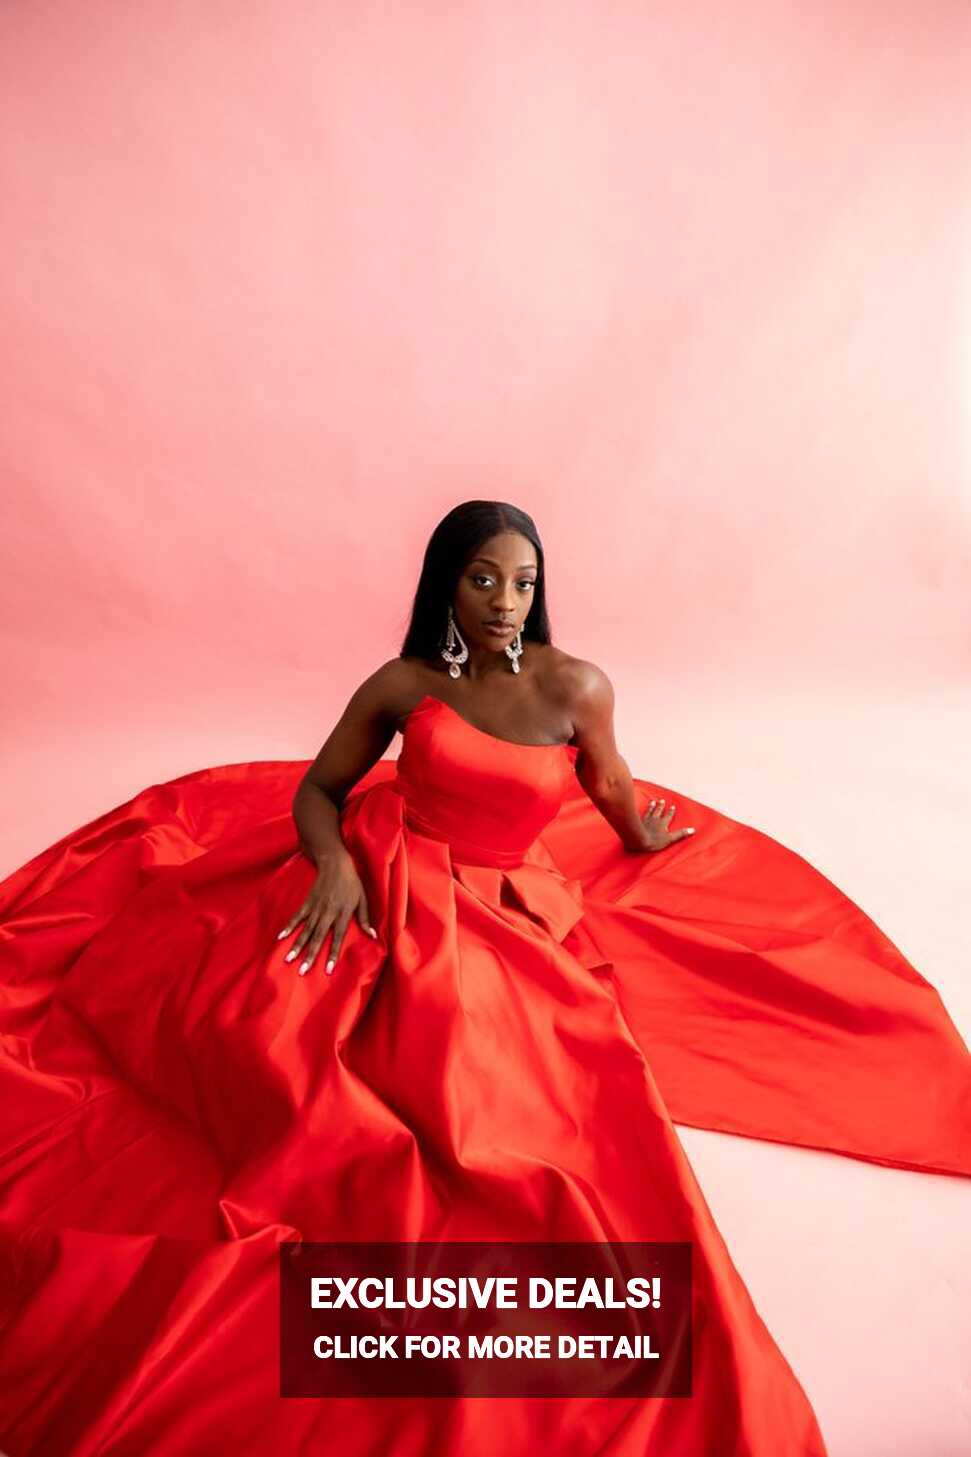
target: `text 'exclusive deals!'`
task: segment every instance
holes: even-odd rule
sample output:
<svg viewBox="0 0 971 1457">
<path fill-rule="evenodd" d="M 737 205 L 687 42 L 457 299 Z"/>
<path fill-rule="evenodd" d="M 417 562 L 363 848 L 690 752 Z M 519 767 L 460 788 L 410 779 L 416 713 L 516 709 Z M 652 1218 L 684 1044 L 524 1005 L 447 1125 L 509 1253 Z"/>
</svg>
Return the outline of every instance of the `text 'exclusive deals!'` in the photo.
<svg viewBox="0 0 971 1457">
<path fill-rule="evenodd" d="M 691 1243 L 286 1242 L 280 1245 L 280 1396 L 691 1396 Z"/>
</svg>

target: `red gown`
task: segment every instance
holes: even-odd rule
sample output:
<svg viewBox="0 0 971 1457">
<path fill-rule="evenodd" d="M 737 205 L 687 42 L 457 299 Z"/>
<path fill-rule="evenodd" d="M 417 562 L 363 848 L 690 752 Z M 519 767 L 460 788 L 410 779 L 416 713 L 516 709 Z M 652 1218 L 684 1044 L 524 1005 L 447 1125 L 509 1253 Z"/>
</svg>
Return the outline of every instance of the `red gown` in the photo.
<svg viewBox="0 0 971 1457">
<path fill-rule="evenodd" d="M 521 1457 L 544 1450 L 560 1457 L 824 1457 L 825 1445 L 804 1390 L 759 1316 L 716 1227 L 671 1120 L 918 1170 L 971 1174 L 971 1058 L 938 995 L 867 916 L 809 863 L 768 836 L 677 793 L 679 817 L 697 832 L 658 855 L 628 855 L 575 779 L 575 748 L 513 744 L 479 729 L 429 694 L 409 716 L 399 761 L 379 760 L 344 802 L 340 828 L 366 888 L 376 941 L 351 920 L 335 974 L 297 975 L 277 934 L 302 901 L 315 872 L 297 845 L 290 801 L 306 762 L 260 762 L 205 769 L 150 788 L 42 852 L 0 885 L 2 1033 L 0 1055 L 0 1449 L 14 1457 L 212 1457 L 217 1452 L 288 1457 L 326 1450 L 341 1457 Z M 286 1398 L 279 1396 L 277 1246 L 284 1240 L 691 1240 L 693 1394 L 687 1398 Z M 635 779 L 638 808 L 670 789 Z"/>
</svg>

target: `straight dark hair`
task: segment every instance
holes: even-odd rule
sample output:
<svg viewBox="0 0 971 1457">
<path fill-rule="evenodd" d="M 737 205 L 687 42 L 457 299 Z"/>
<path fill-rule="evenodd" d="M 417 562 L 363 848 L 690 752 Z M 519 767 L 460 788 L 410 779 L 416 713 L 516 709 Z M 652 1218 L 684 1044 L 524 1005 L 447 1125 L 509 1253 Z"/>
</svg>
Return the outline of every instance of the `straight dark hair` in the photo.
<svg viewBox="0 0 971 1457">
<path fill-rule="evenodd" d="M 427 545 L 411 611 L 410 621 L 399 653 L 400 657 L 412 656 L 435 660 L 446 640 L 448 607 L 454 596 L 457 583 L 466 565 L 485 541 L 500 532 L 514 531 L 528 539 L 535 549 L 537 560 L 536 583 L 529 612 L 522 627 L 522 638 L 545 644 L 552 642 L 546 603 L 544 553 L 535 524 L 527 513 L 508 502 L 473 500 L 461 503 L 446 514 L 434 529 Z"/>
</svg>

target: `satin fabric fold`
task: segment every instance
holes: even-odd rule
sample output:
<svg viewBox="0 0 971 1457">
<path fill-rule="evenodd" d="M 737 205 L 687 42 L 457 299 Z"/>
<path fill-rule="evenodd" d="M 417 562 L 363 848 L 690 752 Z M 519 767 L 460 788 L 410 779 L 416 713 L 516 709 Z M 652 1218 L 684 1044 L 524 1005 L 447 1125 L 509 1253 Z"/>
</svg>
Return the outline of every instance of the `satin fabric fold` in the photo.
<svg viewBox="0 0 971 1457">
<path fill-rule="evenodd" d="M 803 860 L 767 836 L 678 795 L 697 836 L 657 856 L 629 856 L 577 784 L 573 749 L 498 741 L 428 695 L 409 718 L 399 762 L 380 761 L 345 800 L 340 829 L 365 885 L 376 941 L 351 921 L 335 974 L 297 977 L 275 935 L 306 894 L 314 872 L 297 847 L 289 803 L 306 763 L 225 765 L 153 787 L 47 849 L 0 885 L 0 1278 L 0 1444 L 10 1456 L 209 1457 L 214 1448 L 292 1454 L 314 1451 L 492 1457 L 498 1430 L 508 1457 L 547 1445 L 561 1457 L 601 1453 L 824 1457 L 825 1446 L 805 1391 L 761 1320 L 720 1236 L 671 1120 L 938 1172 L 969 1173 L 969 1057 L 937 994 L 854 903 Z M 276 1247 L 282 1239 L 691 1239 L 694 1251 L 694 1385 L 691 1399 L 344 1399 L 336 1426 L 329 1404 L 278 1397 Z M 636 780 L 640 805 L 668 788 Z"/>
</svg>

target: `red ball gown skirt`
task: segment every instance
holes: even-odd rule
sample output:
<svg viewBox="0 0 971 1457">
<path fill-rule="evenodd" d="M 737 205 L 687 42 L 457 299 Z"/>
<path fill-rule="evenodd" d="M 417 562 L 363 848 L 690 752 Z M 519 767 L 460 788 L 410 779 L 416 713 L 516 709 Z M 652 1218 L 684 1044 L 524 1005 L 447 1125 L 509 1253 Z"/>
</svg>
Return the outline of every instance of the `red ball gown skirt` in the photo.
<svg viewBox="0 0 971 1457">
<path fill-rule="evenodd" d="M 663 793 L 697 832 L 657 855 L 629 855 L 575 779 L 575 748 L 511 744 L 477 728 L 430 694 L 410 714 L 399 761 L 379 760 L 343 803 L 340 829 L 364 883 L 377 940 L 351 920 L 335 973 L 298 974 L 277 934 L 303 901 L 315 871 L 298 846 L 290 806 L 306 762 L 258 762 L 205 769 L 150 788 L 42 852 L 0 885 L 0 1448 L 11 1457 L 213 1457 L 214 1453 L 394 1457 L 593 1457 L 821 1457 L 826 1447 L 804 1390 L 756 1310 L 712 1217 L 671 1121 L 931 1172 L 971 1174 L 971 1059 L 938 994 L 859 908 L 800 856 L 763 834 L 663 786 L 635 779 L 638 808 Z M 294 1398 L 279 1395 L 278 1246 L 287 1241 L 692 1241 L 692 1381 L 691 1396 Z"/>
</svg>

